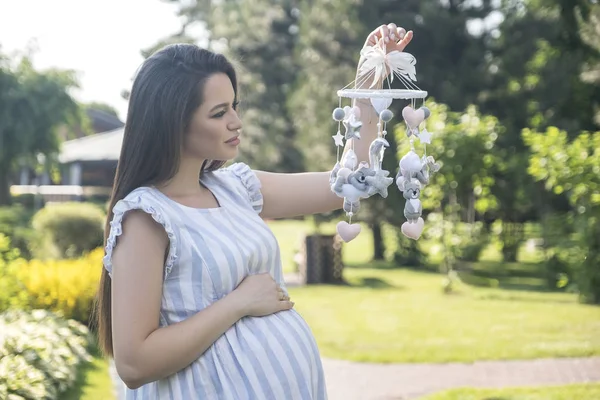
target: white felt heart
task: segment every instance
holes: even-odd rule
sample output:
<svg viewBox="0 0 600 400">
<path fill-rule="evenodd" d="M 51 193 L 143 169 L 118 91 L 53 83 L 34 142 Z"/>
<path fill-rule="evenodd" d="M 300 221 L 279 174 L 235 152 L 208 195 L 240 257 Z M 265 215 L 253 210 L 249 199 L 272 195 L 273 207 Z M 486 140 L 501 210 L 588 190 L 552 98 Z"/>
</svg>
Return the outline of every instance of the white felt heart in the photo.
<svg viewBox="0 0 600 400">
<path fill-rule="evenodd" d="M 379 115 L 383 110 L 390 108 L 389 107 L 392 103 L 393 99 L 389 98 L 372 98 L 370 99 L 371 103 Z"/>
<path fill-rule="evenodd" d="M 424 221 L 420 216 L 417 221 L 412 223 L 410 222 L 404 222 L 401 228 L 402 233 L 407 237 L 411 239 L 418 240 L 422 233 L 424 226 Z"/>
<path fill-rule="evenodd" d="M 352 107 L 348 106 L 343 107 L 345 114 L 344 120 L 345 118 L 346 120 L 351 116 L 352 112 Z"/>
<path fill-rule="evenodd" d="M 349 242 L 358 236 L 361 230 L 361 225 L 357 224 L 349 224 L 345 221 L 340 221 L 337 225 L 337 232 L 344 242 Z"/>
<path fill-rule="evenodd" d="M 402 111 L 402 115 L 406 123 L 412 128 L 418 127 L 420 123 L 424 121 L 425 117 L 425 113 L 423 109 L 414 110 L 411 106 L 405 106 Z"/>
</svg>

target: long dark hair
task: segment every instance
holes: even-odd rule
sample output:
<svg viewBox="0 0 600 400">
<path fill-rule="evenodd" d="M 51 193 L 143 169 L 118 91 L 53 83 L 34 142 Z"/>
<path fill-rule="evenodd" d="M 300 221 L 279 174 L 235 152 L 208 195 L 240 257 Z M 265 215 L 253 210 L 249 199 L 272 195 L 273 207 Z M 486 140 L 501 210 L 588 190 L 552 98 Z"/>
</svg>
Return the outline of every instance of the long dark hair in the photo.
<svg viewBox="0 0 600 400">
<path fill-rule="evenodd" d="M 162 183 L 172 178 L 178 170 L 183 139 L 195 111 L 202 103 L 201 95 L 206 81 L 214 73 L 225 73 L 230 79 L 237 97 L 237 79 L 233 65 L 222 55 L 188 44 L 175 44 L 167 46 L 153 54 L 143 63 L 134 80 L 129 99 L 128 112 L 124 130 L 124 135 L 105 226 L 104 239 L 105 247 L 110 231 L 110 222 L 114 215 L 112 211 L 116 203 L 138 187 Z M 100 348 L 108 356 L 113 356 L 111 296 L 111 278 L 103 267 L 94 311 Z M 202 170 L 209 171 L 220 168 L 225 162 L 217 160 L 208 160 L 203 166 Z"/>
</svg>

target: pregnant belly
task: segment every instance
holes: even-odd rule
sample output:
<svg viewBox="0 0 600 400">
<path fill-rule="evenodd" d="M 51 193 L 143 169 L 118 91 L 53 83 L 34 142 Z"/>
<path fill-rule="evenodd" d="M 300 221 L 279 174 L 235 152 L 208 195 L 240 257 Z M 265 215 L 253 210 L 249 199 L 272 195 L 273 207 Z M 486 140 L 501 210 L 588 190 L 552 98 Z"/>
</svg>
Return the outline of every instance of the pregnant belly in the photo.
<svg viewBox="0 0 600 400">
<path fill-rule="evenodd" d="M 321 399 L 325 391 L 321 363 L 316 343 L 309 328 L 301 316 L 294 310 L 289 310 L 263 317 L 247 317 L 240 320 L 220 338 L 215 343 L 212 355 L 221 368 L 217 368 L 220 380 L 231 383 L 232 395 L 238 399 L 252 398 L 277 399 Z"/>
</svg>

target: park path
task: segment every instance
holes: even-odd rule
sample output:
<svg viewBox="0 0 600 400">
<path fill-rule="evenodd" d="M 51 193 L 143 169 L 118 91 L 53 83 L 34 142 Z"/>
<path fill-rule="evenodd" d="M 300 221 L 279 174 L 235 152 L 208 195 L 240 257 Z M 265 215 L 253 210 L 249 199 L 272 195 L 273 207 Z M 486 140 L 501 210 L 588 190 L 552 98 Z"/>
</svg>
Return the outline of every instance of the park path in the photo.
<svg viewBox="0 0 600 400">
<path fill-rule="evenodd" d="M 423 396 L 447 389 L 462 387 L 496 388 L 520 386 L 540 386 L 579 383 L 600 382 L 600 357 L 587 358 L 543 359 L 523 361 L 482 361 L 466 364 L 459 363 L 439 364 L 366 364 L 337 360 L 324 360 L 324 364 L 330 400 L 407 400 L 418 399 Z"/>
<path fill-rule="evenodd" d="M 417 364 L 382 364 L 362 363 L 322 358 L 328 390 L 329 400 L 415 400 L 429 394 L 448 389 L 463 387 L 496 388 L 520 386 L 539 386 L 581 383 L 600 382 L 600 356 L 587 358 L 568 358 L 504 361 L 479 361 L 471 363 Z M 118 400 L 124 400 L 123 385 L 111 363 L 111 372 Z M 285 280 L 290 287 L 299 284 L 297 276 L 286 276 Z"/>
<path fill-rule="evenodd" d="M 520 361 L 480 361 L 472 363 L 425 364 L 368 364 L 323 358 L 323 363 L 328 390 L 329 400 L 411 400 L 446 389 L 465 387 L 498 388 L 520 386 L 537 386 L 600 382 L 600 357 L 582 358 L 543 359 Z M 114 379 L 118 400 L 124 400 L 122 393 L 123 385 L 111 364 L 111 373 Z"/>
</svg>

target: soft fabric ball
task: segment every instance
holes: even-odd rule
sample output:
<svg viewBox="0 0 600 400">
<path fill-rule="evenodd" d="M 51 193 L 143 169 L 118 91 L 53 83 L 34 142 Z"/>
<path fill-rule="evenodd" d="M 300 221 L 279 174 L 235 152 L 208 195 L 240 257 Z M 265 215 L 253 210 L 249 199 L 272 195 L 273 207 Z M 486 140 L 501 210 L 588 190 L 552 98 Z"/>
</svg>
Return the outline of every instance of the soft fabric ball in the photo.
<svg viewBox="0 0 600 400">
<path fill-rule="evenodd" d="M 391 121 L 393 117 L 393 112 L 388 109 L 386 109 L 382 111 L 380 115 L 381 120 L 387 123 L 387 122 Z"/>
<path fill-rule="evenodd" d="M 431 112 L 430 111 L 426 106 L 421 106 L 423 107 L 419 107 L 423 110 L 425 119 L 426 119 L 430 116 Z"/>
<path fill-rule="evenodd" d="M 345 111 L 341 108 L 337 107 L 333 112 L 332 116 L 335 121 L 339 121 L 338 122 L 343 120 L 345 116 Z"/>
</svg>

